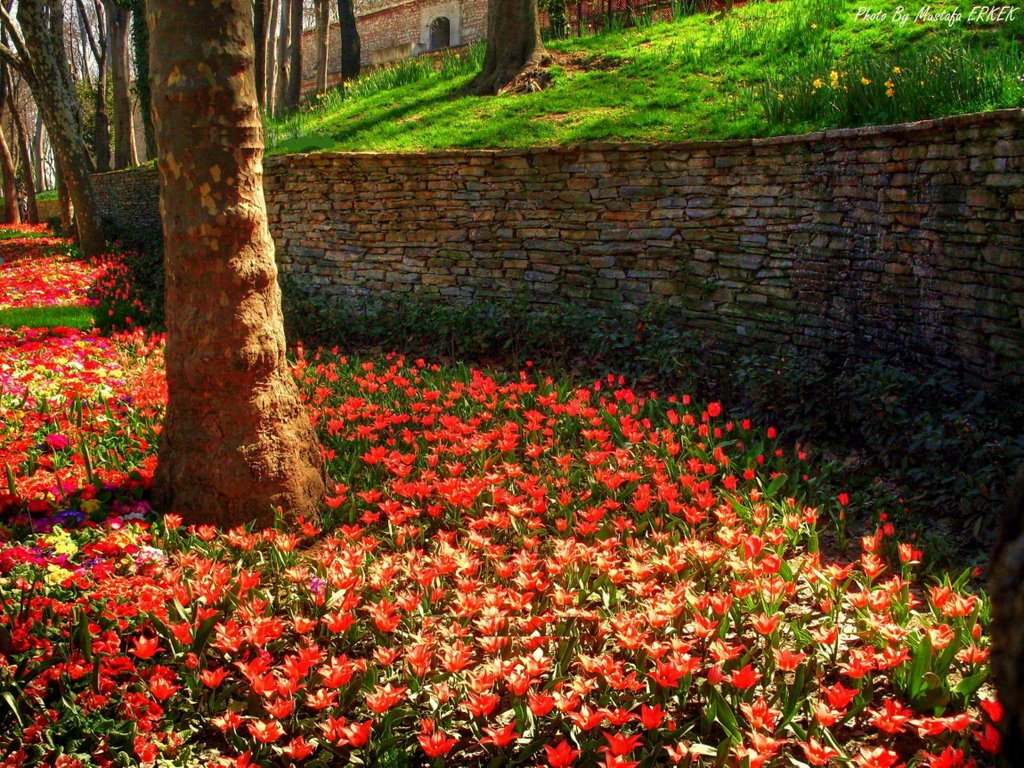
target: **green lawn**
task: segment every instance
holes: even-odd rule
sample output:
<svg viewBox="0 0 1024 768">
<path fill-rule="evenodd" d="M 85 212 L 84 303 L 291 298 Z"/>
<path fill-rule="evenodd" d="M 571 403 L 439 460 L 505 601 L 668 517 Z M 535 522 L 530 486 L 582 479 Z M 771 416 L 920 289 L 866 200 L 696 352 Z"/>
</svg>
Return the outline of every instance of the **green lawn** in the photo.
<svg viewBox="0 0 1024 768">
<path fill-rule="evenodd" d="M 0 310 L 0 327 L 16 329 L 23 327 L 43 328 L 64 327 L 87 329 L 93 326 L 94 322 L 93 310 L 89 307 L 73 306 L 42 306 L 35 307 Z"/>
<path fill-rule="evenodd" d="M 941 7 L 961 9 L 961 22 L 894 20 L 893 11 L 902 3 L 885 0 L 871 9 L 888 13 L 886 20 L 867 20 L 856 16 L 863 0 L 782 0 L 752 3 L 723 14 L 692 16 L 603 35 L 549 44 L 555 55 L 554 86 L 540 93 L 486 97 L 468 95 L 466 88 L 481 60 L 481 49 L 447 61 L 438 73 L 427 60 L 409 60 L 393 68 L 365 76 L 345 97 L 336 90 L 296 115 L 266 123 L 271 153 L 335 150 L 401 151 L 477 147 L 508 147 L 601 141 L 702 140 L 774 135 L 831 127 L 895 122 L 1003 107 L 1024 106 L 1024 13 L 1009 23 L 969 24 L 970 2 Z"/>
</svg>

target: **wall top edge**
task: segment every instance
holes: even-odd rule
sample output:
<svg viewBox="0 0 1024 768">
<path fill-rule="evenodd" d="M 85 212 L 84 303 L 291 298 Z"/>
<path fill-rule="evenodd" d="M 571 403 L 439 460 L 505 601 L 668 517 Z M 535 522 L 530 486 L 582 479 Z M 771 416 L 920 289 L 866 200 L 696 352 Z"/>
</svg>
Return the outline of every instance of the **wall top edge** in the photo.
<svg viewBox="0 0 1024 768">
<path fill-rule="evenodd" d="M 736 149 L 814 144 L 823 141 L 857 141 L 862 139 L 912 137 L 925 133 L 989 126 L 1000 123 L 1024 125 L 1024 108 L 1011 108 L 984 112 L 964 114 L 905 123 L 822 130 L 807 133 L 756 138 L 675 142 L 590 142 L 567 145 L 548 145 L 518 148 L 480 149 L 461 148 L 440 150 L 395 152 L 353 151 L 302 153 L 266 156 L 263 164 L 269 168 L 298 161 L 312 164 L 346 158 L 377 158 L 382 160 L 475 158 L 526 157 L 552 154 L 598 152 L 647 152 L 727 151 Z M 135 172 L 157 172 L 154 164 L 94 175 L 101 177 L 110 177 Z"/>
</svg>

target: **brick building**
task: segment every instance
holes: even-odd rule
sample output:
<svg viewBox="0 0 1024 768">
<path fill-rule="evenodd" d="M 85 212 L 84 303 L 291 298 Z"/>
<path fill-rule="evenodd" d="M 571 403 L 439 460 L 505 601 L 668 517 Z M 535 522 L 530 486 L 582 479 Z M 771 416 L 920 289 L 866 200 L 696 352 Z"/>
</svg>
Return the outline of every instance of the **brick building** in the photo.
<svg viewBox="0 0 1024 768">
<path fill-rule="evenodd" d="M 361 43 L 361 59 L 363 66 L 377 66 L 429 51 L 464 45 L 484 39 L 486 34 L 487 0 L 354 0 Z M 316 65 L 316 30 L 307 30 L 303 36 L 303 94 L 311 92 L 315 89 Z M 336 85 L 340 79 L 340 33 L 338 24 L 333 24 L 329 35 L 328 85 Z"/>
</svg>

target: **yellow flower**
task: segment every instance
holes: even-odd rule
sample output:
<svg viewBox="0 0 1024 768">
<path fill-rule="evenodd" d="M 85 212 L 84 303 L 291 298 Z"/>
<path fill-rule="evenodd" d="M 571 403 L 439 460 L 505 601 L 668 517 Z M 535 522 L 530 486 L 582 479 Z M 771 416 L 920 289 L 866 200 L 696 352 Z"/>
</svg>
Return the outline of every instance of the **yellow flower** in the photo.
<svg viewBox="0 0 1024 768">
<path fill-rule="evenodd" d="M 811 27 L 812 29 L 816 29 L 818 28 L 818 24 L 812 22 Z"/>
<path fill-rule="evenodd" d="M 819 78 L 814 80 L 812 84 L 815 90 L 819 89 L 824 86 L 824 82 Z"/>
<path fill-rule="evenodd" d="M 837 88 L 840 76 L 837 71 L 833 70 L 830 74 L 830 84 L 833 89 Z"/>
<path fill-rule="evenodd" d="M 786 96 L 782 93 L 779 93 L 778 96 L 778 100 L 780 101 L 784 101 L 785 97 Z"/>
<path fill-rule="evenodd" d="M 51 564 L 47 566 L 47 573 L 45 577 L 46 583 L 53 585 L 58 585 L 71 578 L 74 574 L 70 571 L 56 565 Z"/>
<path fill-rule="evenodd" d="M 82 502 L 81 507 L 82 511 L 87 514 L 92 514 L 96 512 L 100 507 L 100 502 L 94 499 L 90 499 Z"/>
<path fill-rule="evenodd" d="M 861 79 L 861 83 L 866 86 L 871 84 L 871 80 L 867 78 L 862 76 Z"/>
<path fill-rule="evenodd" d="M 899 75 L 902 71 L 900 67 L 895 65 L 892 69 L 893 74 Z"/>
</svg>

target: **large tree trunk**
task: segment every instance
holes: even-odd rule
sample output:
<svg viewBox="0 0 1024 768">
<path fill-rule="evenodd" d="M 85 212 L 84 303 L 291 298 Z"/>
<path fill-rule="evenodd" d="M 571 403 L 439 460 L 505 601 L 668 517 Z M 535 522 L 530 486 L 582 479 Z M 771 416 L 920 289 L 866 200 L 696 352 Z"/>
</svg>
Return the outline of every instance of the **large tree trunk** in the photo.
<svg viewBox="0 0 1024 768">
<path fill-rule="evenodd" d="M 265 0 L 253 0 L 253 19 L 255 54 L 255 81 L 258 105 L 262 108 L 266 108 L 266 44 L 267 12 Z"/>
<path fill-rule="evenodd" d="M 291 25 L 291 4 L 301 0 L 280 0 L 279 17 L 280 27 L 276 50 L 277 65 L 275 89 L 275 114 L 281 114 L 287 109 L 287 100 L 290 65 L 289 44 Z"/>
<path fill-rule="evenodd" d="M 275 89 L 277 78 L 277 32 L 279 28 L 279 12 L 280 0 L 269 0 L 269 14 L 265 46 L 264 84 L 265 96 L 264 110 L 269 114 L 276 114 L 277 104 Z"/>
<path fill-rule="evenodd" d="M 992 675 L 1004 713 L 1000 726 L 1002 731 L 1002 752 L 1005 766 L 1016 765 L 1024 751 L 1024 466 L 1022 466 L 1010 488 L 1001 530 L 992 561 L 990 587 L 992 603 Z"/>
<path fill-rule="evenodd" d="M 12 102 L 11 110 L 18 138 L 19 151 L 22 157 L 22 164 L 21 168 L 23 184 L 26 198 L 29 223 L 35 224 L 39 222 L 39 217 L 35 183 L 33 177 L 33 165 L 26 128 L 21 118 L 17 104 Z"/>
<path fill-rule="evenodd" d="M 317 58 L 316 81 L 316 94 L 322 94 L 326 92 L 328 79 L 329 29 L 330 25 L 330 0 L 315 0 L 317 19 Z"/>
<path fill-rule="evenodd" d="M 300 102 L 303 71 L 302 62 L 303 4 L 303 0 L 291 0 L 290 8 L 291 14 L 289 44 L 288 48 L 289 60 L 289 74 L 286 106 L 290 109 L 296 109 Z"/>
<path fill-rule="evenodd" d="M 85 255 L 98 255 L 104 251 L 105 242 L 91 179 L 94 166 L 86 150 L 81 128 L 79 103 L 64 51 L 62 0 L 19 0 L 17 15 L 27 50 L 32 52 L 32 60 L 27 66 L 26 79 L 44 119 L 51 144 L 74 210 L 79 245 Z"/>
<path fill-rule="evenodd" d="M 473 88 L 478 95 L 495 94 L 526 68 L 540 64 L 547 56 L 540 34 L 537 10 L 537 0 L 488 0 L 487 46 L 482 72 L 474 79 Z"/>
<path fill-rule="evenodd" d="M 344 81 L 355 79 L 360 73 L 361 42 L 357 27 L 354 9 L 353 0 L 338 0 L 338 5 L 341 49 L 341 73 Z"/>
<path fill-rule="evenodd" d="M 255 89 L 251 0 L 225 0 L 207 5 L 201 15 L 181 0 L 149 0 L 151 75 L 165 253 L 167 328 L 166 359 L 168 399 L 154 484 L 154 499 L 162 509 L 182 514 L 191 521 L 233 526 L 251 522 L 269 523 L 279 505 L 287 512 L 309 514 L 315 512 L 325 490 L 319 446 L 285 358 L 285 338 L 273 243 L 268 230 L 262 183 L 263 136 Z"/>
<path fill-rule="evenodd" d="M 103 0 L 106 16 L 108 36 L 108 52 L 112 85 L 114 124 L 114 151 L 113 166 L 115 170 L 130 167 L 138 164 L 135 142 L 134 127 L 134 118 L 130 93 L 129 56 L 130 10 L 119 4 L 117 0 Z"/>
</svg>

